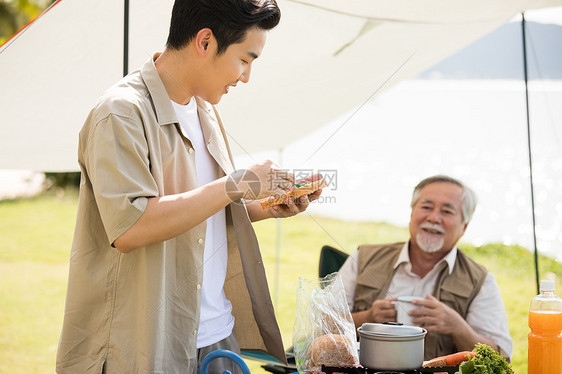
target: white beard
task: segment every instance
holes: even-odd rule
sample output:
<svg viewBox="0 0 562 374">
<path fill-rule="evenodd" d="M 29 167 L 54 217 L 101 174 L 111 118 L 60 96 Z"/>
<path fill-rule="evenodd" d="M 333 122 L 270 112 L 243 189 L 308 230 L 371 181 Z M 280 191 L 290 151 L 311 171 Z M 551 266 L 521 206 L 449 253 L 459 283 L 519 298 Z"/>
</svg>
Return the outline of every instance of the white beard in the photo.
<svg viewBox="0 0 562 374">
<path fill-rule="evenodd" d="M 428 233 L 422 230 L 420 230 L 416 235 L 416 241 L 418 245 L 424 252 L 429 253 L 433 253 L 439 251 L 443 247 L 444 243 L 444 236 L 436 236 Z"/>
</svg>

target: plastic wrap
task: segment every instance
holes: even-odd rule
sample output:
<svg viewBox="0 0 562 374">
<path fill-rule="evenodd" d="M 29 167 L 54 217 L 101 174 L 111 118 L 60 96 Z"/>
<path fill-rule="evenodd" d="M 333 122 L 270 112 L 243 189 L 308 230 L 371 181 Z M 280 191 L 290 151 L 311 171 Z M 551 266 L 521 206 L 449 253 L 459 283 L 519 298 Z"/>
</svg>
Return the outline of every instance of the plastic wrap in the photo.
<svg viewBox="0 0 562 374">
<path fill-rule="evenodd" d="M 296 362 L 299 373 L 310 372 L 320 372 L 322 363 L 328 366 L 353 366 L 358 364 L 356 329 L 347 303 L 343 283 L 339 274 L 334 273 L 318 280 L 312 281 L 299 277 L 296 305 L 296 315 L 293 332 L 293 343 Z"/>
</svg>

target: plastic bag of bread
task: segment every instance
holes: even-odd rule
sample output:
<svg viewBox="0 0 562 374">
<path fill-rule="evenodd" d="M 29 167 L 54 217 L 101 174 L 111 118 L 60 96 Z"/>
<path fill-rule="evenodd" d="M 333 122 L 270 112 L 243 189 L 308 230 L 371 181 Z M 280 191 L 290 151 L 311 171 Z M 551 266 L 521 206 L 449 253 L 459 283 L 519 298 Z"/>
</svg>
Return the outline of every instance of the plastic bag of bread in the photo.
<svg viewBox="0 0 562 374">
<path fill-rule="evenodd" d="M 355 328 L 347 302 L 345 292 L 341 278 L 336 272 L 314 282 L 299 277 L 297 292 L 296 315 L 293 333 L 293 343 L 296 362 L 299 373 L 310 372 L 321 372 L 321 365 L 331 366 L 350 367 L 358 364 L 357 345 Z"/>
</svg>

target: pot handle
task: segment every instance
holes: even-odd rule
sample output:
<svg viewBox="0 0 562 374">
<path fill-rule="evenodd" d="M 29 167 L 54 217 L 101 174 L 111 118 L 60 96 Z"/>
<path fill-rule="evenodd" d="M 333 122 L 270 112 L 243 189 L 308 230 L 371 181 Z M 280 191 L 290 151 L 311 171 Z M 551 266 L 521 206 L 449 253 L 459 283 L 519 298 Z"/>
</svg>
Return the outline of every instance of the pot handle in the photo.
<svg viewBox="0 0 562 374">
<path fill-rule="evenodd" d="M 383 322 L 380 324 L 389 325 L 396 326 L 400 326 L 404 325 L 403 323 L 393 322 Z"/>
</svg>

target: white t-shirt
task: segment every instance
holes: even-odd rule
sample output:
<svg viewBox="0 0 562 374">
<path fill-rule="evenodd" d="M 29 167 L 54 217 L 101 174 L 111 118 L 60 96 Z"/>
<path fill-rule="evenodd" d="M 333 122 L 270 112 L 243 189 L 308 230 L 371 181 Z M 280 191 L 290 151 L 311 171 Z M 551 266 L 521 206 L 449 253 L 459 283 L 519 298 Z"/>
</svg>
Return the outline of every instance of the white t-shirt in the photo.
<svg viewBox="0 0 562 374">
<path fill-rule="evenodd" d="M 467 323 L 478 333 L 493 340 L 497 344 L 512 358 L 513 345 L 510 335 L 504 306 L 500 291 L 494 276 L 488 272 L 481 288 L 469 307 L 466 318 Z M 399 255 L 394 267 L 396 271 L 389 286 L 386 297 L 413 296 L 424 297 L 428 294 L 432 294 L 439 275 L 444 268 L 448 268 L 449 274 L 453 270 L 457 254 L 456 246 L 438 263 L 434 267 L 425 277 L 421 278 L 411 271 L 411 263 L 409 257 L 408 242 L 406 242 Z M 339 272 L 343 282 L 349 307 L 353 311 L 354 296 L 357 279 L 358 250 L 349 256 Z"/>
<path fill-rule="evenodd" d="M 203 280 L 201 290 L 201 301 L 200 320 L 197 338 L 197 348 L 205 347 L 224 339 L 231 335 L 234 325 L 234 318 L 232 314 L 232 305 L 226 298 L 223 288 L 226 275 L 227 261 L 227 240 L 225 208 L 207 219 L 207 223 L 204 250 Z M 218 165 L 208 151 L 197 112 L 196 100 L 192 97 L 187 105 L 181 105 L 172 101 L 182 132 L 191 142 L 195 153 L 196 171 L 199 187 L 218 179 Z"/>
</svg>

